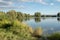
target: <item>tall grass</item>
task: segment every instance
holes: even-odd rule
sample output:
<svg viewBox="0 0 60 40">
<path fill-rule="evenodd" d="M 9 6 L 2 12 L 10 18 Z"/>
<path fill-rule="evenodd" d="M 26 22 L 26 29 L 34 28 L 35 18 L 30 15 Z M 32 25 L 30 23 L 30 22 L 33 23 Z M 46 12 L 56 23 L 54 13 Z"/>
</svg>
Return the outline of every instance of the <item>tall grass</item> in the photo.
<svg viewBox="0 0 60 40">
<path fill-rule="evenodd" d="M 25 24 L 20 22 L 21 21 L 15 20 L 11 21 L 7 20 L 3 20 L 1 21 L 0 22 L 0 40 L 36 40 L 36 38 L 32 37 L 31 32 L 29 28 L 30 27 Z"/>
</svg>

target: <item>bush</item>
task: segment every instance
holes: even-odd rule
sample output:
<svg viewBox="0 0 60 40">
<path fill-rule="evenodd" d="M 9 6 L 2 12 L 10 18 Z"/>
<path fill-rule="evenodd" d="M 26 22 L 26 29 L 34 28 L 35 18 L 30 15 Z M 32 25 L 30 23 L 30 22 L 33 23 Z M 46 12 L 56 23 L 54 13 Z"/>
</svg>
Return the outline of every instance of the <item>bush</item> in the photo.
<svg viewBox="0 0 60 40">
<path fill-rule="evenodd" d="M 11 26 L 11 22 L 7 20 L 3 19 L 4 20 L 0 21 L 0 28 L 4 28 L 5 26 L 8 27 L 9 27 L 10 24 Z"/>
<path fill-rule="evenodd" d="M 36 38 L 32 37 L 30 32 L 31 32 L 29 28 L 30 27 L 25 24 L 20 22 L 21 21 L 16 20 L 10 21 L 6 20 L 2 20 L 1 22 L 0 20 L 0 28 L 1 26 L 0 31 L 0 39 L 3 40 L 36 40 Z M 8 28 L 8 29 L 7 30 L 7 28 Z"/>
<path fill-rule="evenodd" d="M 55 33 L 49 36 L 48 37 L 49 40 L 60 40 L 60 33 Z"/>
<path fill-rule="evenodd" d="M 40 38 L 42 35 L 42 28 L 36 28 L 33 34 L 34 36 Z"/>
</svg>

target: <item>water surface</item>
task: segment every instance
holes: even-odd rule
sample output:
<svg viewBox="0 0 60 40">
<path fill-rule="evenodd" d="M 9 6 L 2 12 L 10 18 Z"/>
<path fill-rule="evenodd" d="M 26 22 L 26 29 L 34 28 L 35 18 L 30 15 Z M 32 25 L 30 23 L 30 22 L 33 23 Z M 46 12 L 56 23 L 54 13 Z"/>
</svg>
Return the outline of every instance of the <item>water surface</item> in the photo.
<svg viewBox="0 0 60 40">
<path fill-rule="evenodd" d="M 44 17 L 46 18 L 42 17 L 40 18 L 31 18 L 24 21 L 25 23 L 33 28 L 40 27 L 43 29 L 43 34 L 51 34 L 56 32 L 60 32 L 60 18 L 54 17 Z"/>
</svg>

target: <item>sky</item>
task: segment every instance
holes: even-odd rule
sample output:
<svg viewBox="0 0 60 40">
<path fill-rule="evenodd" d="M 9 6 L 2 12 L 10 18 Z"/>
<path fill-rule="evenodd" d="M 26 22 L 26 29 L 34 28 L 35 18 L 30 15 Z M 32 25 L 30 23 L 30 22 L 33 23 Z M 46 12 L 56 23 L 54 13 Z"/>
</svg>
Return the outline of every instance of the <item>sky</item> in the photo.
<svg viewBox="0 0 60 40">
<path fill-rule="evenodd" d="M 60 0 L 0 0 L 0 11 L 2 11 L 6 12 L 10 10 L 14 10 L 25 13 L 30 14 L 34 14 L 36 12 L 40 12 L 41 14 L 48 15 L 56 15 L 59 11 L 60 13 Z"/>
</svg>

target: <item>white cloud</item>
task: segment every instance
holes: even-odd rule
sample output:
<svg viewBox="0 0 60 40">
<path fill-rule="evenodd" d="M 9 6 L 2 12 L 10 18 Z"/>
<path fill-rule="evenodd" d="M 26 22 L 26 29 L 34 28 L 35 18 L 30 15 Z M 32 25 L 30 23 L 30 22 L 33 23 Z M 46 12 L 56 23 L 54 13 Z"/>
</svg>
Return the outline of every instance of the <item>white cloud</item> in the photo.
<svg viewBox="0 0 60 40">
<path fill-rule="evenodd" d="M 49 4 L 43 1 L 45 0 L 20 0 L 18 1 L 25 2 L 34 2 L 44 4 Z"/>
<path fill-rule="evenodd" d="M 26 8 L 22 5 L 21 5 L 17 7 L 18 6 L 13 6 L 14 2 L 18 1 L 16 0 L 17 1 L 9 0 L 0 0 L 0 9 L 17 9 Z"/>
<path fill-rule="evenodd" d="M 10 5 L 14 3 L 12 2 L 8 2 Z"/>
<path fill-rule="evenodd" d="M 49 4 L 45 1 L 43 0 L 0 0 L 0 2 L 3 2 L 1 3 L 0 4 L 4 3 L 5 4 L 11 5 L 15 2 L 33 2 L 42 4 L 47 5 Z"/>
<path fill-rule="evenodd" d="M 60 2 L 60 0 L 55 0 L 59 2 Z"/>
<path fill-rule="evenodd" d="M 1 3 L 3 1 L 1 0 L 0 0 Z"/>
<path fill-rule="evenodd" d="M 46 5 L 47 5 L 50 4 L 45 1 L 43 0 L 0 0 L 0 6 L 10 6 L 16 2 L 34 2 Z M 49 5 L 54 5 L 54 3 L 49 3 L 51 4 Z M 60 1 L 60 0 L 59 0 L 59 1 Z"/>
<path fill-rule="evenodd" d="M 42 0 L 38 1 L 43 4 L 48 5 L 48 3 L 47 3 Z"/>
<path fill-rule="evenodd" d="M 35 0 L 21 0 L 19 1 L 26 2 L 33 2 Z"/>
<path fill-rule="evenodd" d="M 9 2 L 2 0 L 0 0 L 0 6 L 7 6 L 13 4 L 13 2 L 11 1 L 7 1 Z"/>
<path fill-rule="evenodd" d="M 22 5 L 18 6 L 20 7 L 14 6 L 0 6 L 0 9 L 24 9 L 26 7 Z"/>
<path fill-rule="evenodd" d="M 50 5 L 54 5 L 54 3 L 50 3 Z"/>
</svg>

